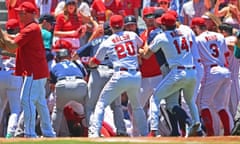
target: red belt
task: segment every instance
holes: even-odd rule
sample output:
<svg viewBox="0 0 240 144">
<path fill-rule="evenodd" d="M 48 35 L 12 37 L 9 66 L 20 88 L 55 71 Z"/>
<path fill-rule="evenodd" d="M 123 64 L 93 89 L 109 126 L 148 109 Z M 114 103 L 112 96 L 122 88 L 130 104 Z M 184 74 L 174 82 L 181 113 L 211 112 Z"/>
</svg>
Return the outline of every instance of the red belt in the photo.
<svg viewBox="0 0 240 144">
<path fill-rule="evenodd" d="M 137 69 L 131 69 L 123 68 L 124 67 L 120 68 L 120 71 L 139 71 L 138 67 Z"/>
<path fill-rule="evenodd" d="M 214 67 L 218 66 L 218 64 L 214 64 L 210 65 L 211 68 Z"/>
<path fill-rule="evenodd" d="M 182 66 L 177 66 L 177 69 L 185 70 L 186 69 L 195 69 L 195 66 L 188 67 Z"/>
<path fill-rule="evenodd" d="M 15 70 L 15 67 L 11 67 L 8 69 L 12 70 Z"/>
</svg>

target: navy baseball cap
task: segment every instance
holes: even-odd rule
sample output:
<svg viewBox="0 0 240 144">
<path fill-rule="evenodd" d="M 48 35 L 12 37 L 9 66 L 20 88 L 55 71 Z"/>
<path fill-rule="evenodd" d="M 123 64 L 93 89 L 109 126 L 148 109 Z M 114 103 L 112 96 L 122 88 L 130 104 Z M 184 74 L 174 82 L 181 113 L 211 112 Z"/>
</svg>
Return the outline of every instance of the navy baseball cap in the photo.
<svg viewBox="0 0 240 144">
<path fill-rule="evenodd" d="M 155 8 L 154 14 L 155 18 L 161 17 L 165 12 L 162 8 L 157 8 L 156 10 Z"/>
<path fill-rule="evenodd" d="M 132 15 L 128 15 L 130 16 L 126 16 L 124 19 L 124 25 L 132 24 L 136 24 L 137 22 L 136 17 Z"/>
<path fill-rule="evenodd" d="M 41 15 L 39 19 L 39 23 L 41 23 L 45 20 L 50 23 L 53 24 L 55 23 L 55 17 L 54 16 L 49 14 L 44 14 L 46 15 Z"/>
</svg>

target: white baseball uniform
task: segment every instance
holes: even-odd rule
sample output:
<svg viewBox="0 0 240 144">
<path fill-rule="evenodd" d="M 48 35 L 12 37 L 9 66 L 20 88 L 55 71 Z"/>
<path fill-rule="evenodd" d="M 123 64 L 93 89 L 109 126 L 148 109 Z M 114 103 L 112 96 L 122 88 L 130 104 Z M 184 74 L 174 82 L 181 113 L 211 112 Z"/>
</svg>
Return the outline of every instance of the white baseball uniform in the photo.
<svg viewBox="0 0 240 144">
<path fill-rule="evenodd" d="M 159 110 L 158 105 L 161 99 L 167 98 L 173 94 L 173 93 L 179 91 L 182 87 L 185 99 L 190 108 L 191 115 L 193 119 L 193 124 L 200 122 L 198 112 L 197 106 L 193 100 L 193 96 L 196 83 L 196 72 L 193 60 L 193 56 L 190 47 L 191 49 L 192 38 L 188 35 L 186 35 L 179 30 L 178 29 L 170 31 L 166 31 L 156 36 L 152 43 L 149 45 L 149 49 L 154 52 L 158 51 L 161 48 L 164 54 L 169 65 L 170 71 L 163 79 L 159 84 L 156 89 L 153 95 L 153 100 L 150 104 L 151 108 L 151 130 L 157 130 L 159 124 L 158 117 Z"/>
<path fill-rule="evenodd" d="M 196 87 L 195 87 L 193 99 L 194 99 L 195 102 L 198 96 L 201 84 L 201 82 L 203 75 L 203 65 L 199 62 L 202 60 L 200 60 L 201 58 L 198 51 L 197 46 L 195 33 L 193 31 L 189 26 L 181 24 L 180 26 L 179 24 L 178 30 L 183 31 L 181 32 L 189 36 L 191 43 L 191 49 L 190 49 L 192 53 L 193 57 L 193 61 L 197 71 Z M 189 113 L 189 109 L 184 99 L 182 97 L 181 101 L 182 107 L 187 113 Z M 169 110 L 169 106 L 171 109 L 173 105 L 176 100 L 172 99 L 174 100 L 169 99 L 172 101 L 167 102 L 167 106 Z M 190 114 L 189 116 L 191 116 Z"/>
<path fill-rule="evenodd" d="M 143 41 L 138 37 L 136 33 L 132 32 L 125 31 L 121 31 L 116 33 L 112 35 L 106 40 L 102 43 L 96 53 L 95 58 L 100 61 L 104 60 L 106 54 L 113 63 L 114 72 L 111 78 L 104 87 L 101 93 L 95 108 L 93 119 L 90 120 L 89 137 L 99 137 L 101 127 L 104 115 L 104 109 L 123 92 L 127 92 L 133 109 L 133 113 L 134 119 L 141 135 L 144 136 L 148 134 L 147 126 L 146 117 L 142 107 L 139 102 L 137 96 L 139 95 L 141 83 L 141 74 L 138 69 L 139 65 L 137 56 L 138 48 L 143 45 Z"/>
<path fill-rule="evenodd" d="M 233 53 L 233 50 L 230 50 L 230 54 L 228 58 L 229 66 L 229 68 L 231 72 L 231 81 L 232 79 L 231 91 L 229 105 L 229 109 L 233 118 L 236 115 L 237 109 L 238 104 L 240 100 L 240 95 L 239 82 L 238 78 L 240 65 L 240 60 L 235 57 Z M 227 36 L 229 37 L 225 37 L 226 42 L 228 42 L 232 43 L 236 41 L 236 37 L 234 36 Z"/>
<path fill-rule="evenodd" d="M 227 65 L 226 56 L 228 51 L 225 40 L 223 35 L 215 32 L 206 31 L 197 36 L 198 48 L 204 68 L 204 75 L 201 83 L 201 87 L 199 95 L 201 115 L 206 126 L 207 131 L 207 135 L 214 135 L 212 123 L 212 118 L 210 112 L 212 105 L 216 110 L 224 126 L 224 131 L 226 135 L 229 134 L 230 125 L 229 123 L 231 118 L 228 112 L 228 105 L 229 101 L 231 84 L 230 73 L 229 69 L 225 66 Z M 223 113 L 225 114 L 220 114 L 220 112 Z"/>
<path fill-rule="evenodd" d="M 8 137 L 13 137 L 17 126 L 18 119 L 21 111 L 20 96 L 21 87 L 22 83 L 22 77 L 13 75 L 14 71 L 10 69 L 9 65 L 14 67 L 14 65 L 9 64 L 9 59 L 7 60 L 3 60 L 3 62 L 4 63 L 0 64 L 1 71 L 0 69 L 0 97 L 1 95 L 0 102 L 1 107 L 0 112 L 0 121 L 2 121 L 4 115 L 3 114 L 4 111 L 7 105 L 7 103 L 9 103 L 10 109 L 11 114 L 8 120 L 7 133 Z M 2 60 L 0 57 L 0 61 Z"/>
</svg>

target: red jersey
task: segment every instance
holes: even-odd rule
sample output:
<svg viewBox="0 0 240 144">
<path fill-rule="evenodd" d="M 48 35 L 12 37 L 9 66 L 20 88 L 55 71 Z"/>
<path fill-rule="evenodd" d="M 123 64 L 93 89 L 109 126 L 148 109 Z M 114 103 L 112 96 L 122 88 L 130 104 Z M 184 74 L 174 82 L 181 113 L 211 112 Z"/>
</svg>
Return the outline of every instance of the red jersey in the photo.
<svg viewBox="0 0 240 144">
<path fill-rule="evenodd" d="M 9 2 L 11 0 L 6 0 L 6 7 L 8 11 L 8 19 L 18 19 L 18 16 L 16 10 L 15 12 L 15 8 L 16 8 L 22 3 L 26 1 L 28 1 L 34 4 L 35 7 L 37 8 L 35 1 L 36 0 L 17 0 L 14 6 L 11 6 Z"/>
<path fill-rule="evenodd" d="M 141 7 L 141 1 L 139 0 L 122 0 L 123 5 L 122 3 L 126 16 L 129 15 L 134 15 L 135 17 L 135 11 L 133 10 L 138 9 Z"/>
<path fill-rule="evenodd" d="M 154 54 L 148 59 L 146 59 L 142 58 L 141 61 L 142 59 L 142 64 L 140 66 L 140 70 L 142 74 L 142 77 L 149 77 L 156 76 L 161 74 L 160 66 L 157 60 L 155 55 Z M 143 32 L 140 36 L 144 42 L 147 42 L 148 36 L 150 31 L 156 28 L 151 28 L 153 29 L 148 29 Z"/>
<path fill-rule="evenodd" d="M 82 24 L 82 21 L 80 16 L 75 15 L 71 14 L 73 15 L 70 14 L 68 19 L 66 21 L 65 18 L 64 14 L 59 14 L 56 19 L 56 23 L 54 31 L 70 31 L 78 29 Z M 78 38 L 80 37 L 75 37 Z"/>
<path fill-rule="evenodd" d="M 29 76 L 33 75 L 33 79 L 37 79 L 46 78 L 49 76 L 48 64 L 46 59 L 44 46 L 40 28 L 38 24 L 34 22 L 27 25 L 21 30 L 19 36 L 18 34 L 14 41 L 18 44 L 19 48 L 17 49 L 16 62 L 16 67 L 15 74 L 19 76 L 23 76 L 25 75 Z"/>
<path fill-rule="evenodd" d="M 93 15 L 94 16 L 96 17 L 98 21 L 106 21 L 107 19 L 107 14 L 108 16 L 107 12 L 110 10 L 113 14 L 115 14 L 125 15 L 124 9 L 122 4 L 120 0 L 112 0 L 112 1 L 109 5 L 105 4 L 102 0 L 94 0 L 91 6 Z"/>
</svg>

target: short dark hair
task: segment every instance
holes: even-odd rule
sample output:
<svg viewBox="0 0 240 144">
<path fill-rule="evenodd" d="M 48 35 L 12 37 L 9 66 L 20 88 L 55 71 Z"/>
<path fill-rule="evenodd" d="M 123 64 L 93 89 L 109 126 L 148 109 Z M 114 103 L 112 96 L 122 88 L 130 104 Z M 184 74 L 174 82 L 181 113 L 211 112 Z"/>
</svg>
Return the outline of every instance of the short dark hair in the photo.
<svg viewBox="0 0 240 144">
<path fill-rule="evenodd" d="M 41 15 L 39 19 L 39 22 L 40 24 L 45 20 L 50 23 L 52 24 L 56 23 L 54 22 L 56 21 L 54 16 L 49 14 L 43 14 L 45 15 Z"/>
<path fill-rule="evenodd" d="M 165 26 L 166 30 L 172 30 L 176 29 L 176 24 L 172 26 Z"/>
<path fill-rule="evenodd" d="M 223 30 L 229 34 L 230 35 L 234 34 L 233 33 L 233 26 L 227 23 L 221 23 L 223 24 L 219 25 L 218 29 L 219 27 L 219 30 Z"/>
</svg>

